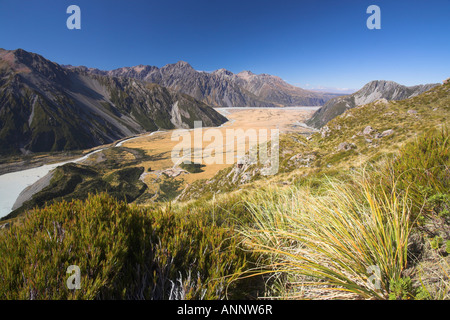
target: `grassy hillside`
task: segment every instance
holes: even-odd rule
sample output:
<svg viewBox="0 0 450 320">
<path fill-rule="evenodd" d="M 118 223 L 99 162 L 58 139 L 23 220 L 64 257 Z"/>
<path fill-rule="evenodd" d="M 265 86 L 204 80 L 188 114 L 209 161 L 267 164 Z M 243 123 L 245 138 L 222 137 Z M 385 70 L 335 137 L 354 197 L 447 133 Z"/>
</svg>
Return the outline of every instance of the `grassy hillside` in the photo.
<svg viewBox="0 0 450 320">
<path fill-rule="evenodd" d="M 356 170 L 345 177 L 331 178 L 325 176 L 320 179 L 311 180 L 285 188 L 265 187 L 254 193 L 246 203 L 252 214 L 251 224 L 242 225 L 241 231 L 245 239 L 245 246 L 266 256 L 271 262 L 260 266 L 278 277 L 278 293 L 283 297 L 326 299 L 334 298 L 367 299 L 429 299 L 450 298 L 450 283 L 447 276 L 450 271 L 450 210 L 450 136 L 447 130 L 431 132 L 401 149 L 399 156 L 376 165 Z M 373 287 L 372 277 L 374 268 L 379 270 L 378 287 Z"/>
<path fill-rule="evenodd" d="M 28 210 L 63 200 L 69 201 L 73 199 L 85 200 L 91 194 L 106 192 L 111 196 L 130 203 L 136 200 L 146 191 L 147 187 L 140 179 L 140 175 L 144 172 L 144 168 L 138 165 L 140 162 L 149 158 L 140 150 L 121 147 L 116 147 L 104 150 L 94 155 L 88 164 L 79 164 L 69 163 L 56 168 L 51 174 L 51 179 L 49 184 L 40 191 L 35 194 L 20 207 L 13 211 L 3 219 L 10 219 L 21 215 Z"/>
</svg>

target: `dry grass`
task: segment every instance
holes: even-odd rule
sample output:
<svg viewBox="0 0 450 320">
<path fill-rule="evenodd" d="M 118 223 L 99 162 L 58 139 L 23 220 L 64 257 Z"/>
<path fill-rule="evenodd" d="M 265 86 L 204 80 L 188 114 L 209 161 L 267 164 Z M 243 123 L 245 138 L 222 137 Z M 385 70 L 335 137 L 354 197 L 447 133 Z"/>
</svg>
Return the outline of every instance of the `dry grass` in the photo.
<svg viewBox="0 0 450 320">
<path fill-rule="evenodd" d="M 241 231 L 246 240 L 242 243 L 245 247 L 270 257 L 272 263 L 264 266 L 268 272 L 284 277 L 283 286 L 288 292 L 282 293 L 285 297 L 322 299 L 341 298 L 387 299 L 390 283 L 400 278 L 402 270 L 406 267 L 408 235 L 411 229 L 409 218 L 410 210 L 406 197 L 398 197 L 396 193 L 388 194 L 375 189 L 362 174 L 350 183 L 327 181 L 323 183 L 324 192 L 313 191 L 307 187 L 286 189 L 271 188 L 257 192 L 247 203 L 253 217 L 253 228 L 244 227 Z M 380 279 L 373 278 L 375 267 L 380 269 Z M 374 280 L 378 280 L 379 286 L 373 286 Z"/>
</svg>

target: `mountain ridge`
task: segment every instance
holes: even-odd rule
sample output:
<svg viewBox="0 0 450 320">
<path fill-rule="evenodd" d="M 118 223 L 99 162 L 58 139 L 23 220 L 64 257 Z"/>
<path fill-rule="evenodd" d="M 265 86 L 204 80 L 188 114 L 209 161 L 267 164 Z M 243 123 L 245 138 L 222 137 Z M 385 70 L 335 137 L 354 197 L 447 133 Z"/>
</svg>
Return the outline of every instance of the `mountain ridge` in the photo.
<svg viewBox="0 0 450 320">
<path fill-rule="evenodd" d="M 20 49 L 14 50 L 0 49 L 0 154 L 7 155 L 22 153 L 86 149 L 117 140 L 132 135 L 160 129 L 191 128 L 195 120 L 201 120 L 205 126 L 217 126 L 228 120 L 205 104 L 185 94 L 167 88 L 133 79 L 111 77 L 65 68 L 37 54 Z"/>
<path fill-rule="evenodd" d="M 211 72 L 197 71 L 187 62 L 182 61 L 176 63 L 168 64 L 160 68 L 147 65 L 139 65 L 132 67 L 124 67 L 106 71 L 81 66 L 77 67 L 66 65 L 65 68 L 83 70 L 87 72 L 111 76 L 133 78 L 143 81 L 154 83 L 188 94 L 201 101 L 214 107 L 271 107 L 296 106 L 300 105 L 307 106 L 314 106 L 321 105 L 330 99 L 340 95 L 335 93 L 327 93 L 310 91 L 288 84 L 279 77 L 266 74 L 257 75 L 248 70 L 235 74 L 223 68 Z"/>
<path fill-rule="evenodd" d="M 373 102 L 377 100 L 384 99 L 387 101 L 396 100 L 402 100 L 416 96 L 440 84 L 439 83 L 429 84 L 424 84 L 412 86 L 404 86 L 393 81 L 383 80 L 373 80 L 365 85 L 359 90 L 353 94 L 337 97 L 330 100 L 322 107 L 316 111 L 306 123 L 308 125 L 315 128 L 319 128 L 323 126 L 331 120 L 343 113 L 347 110 L 353 108 Z"/>
</svg>

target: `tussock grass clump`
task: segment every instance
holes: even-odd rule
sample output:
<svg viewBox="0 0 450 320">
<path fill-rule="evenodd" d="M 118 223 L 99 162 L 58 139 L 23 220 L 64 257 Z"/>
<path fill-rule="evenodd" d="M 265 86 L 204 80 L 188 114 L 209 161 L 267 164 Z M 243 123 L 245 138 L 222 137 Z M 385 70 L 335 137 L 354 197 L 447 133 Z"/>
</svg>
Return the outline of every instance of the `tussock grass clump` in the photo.
<svg viewBox="0 0 450 320">
<path fill-rule="evenodd" d="M 245 238 L 243 245 L 270 257 L 271 263 L 265 266 L 269 272 L 280 275 L 287 275 L 284 281 L 285 288 L 296 298 L 350 298 L 383 299 L 388 297 L 390 283 L 400 278 L 402 270 L 406 267 L 408 238 L 411 227 L 410 218 L 410 207 L 406 197 L 400 197 L 395 193 L 384 193 L 372 187 L 362 174 L 351 183 L 343 183 L 329 180 L 324 182 L 326 192 L 313 192 L 307 187 L 293 187 L 287 190 L 271 189 L 258 192 L 247 204 L 253 215 L 253 227 L 249 229 L 243 228 L 241 232 Z"/>
<path fill-rule="evenodd" d="M 412 217 L 416 222 L 409 244 L 411 248 L 408 254 L 409 273 L 413 275 L 413 283 L 420 284 L 428 299 L 449 299 L 450 287 L 448 279 L 450 271 L 450 258 L 445 243 L 450 241 L 450 138 L 448 128 L 443 128 L 430 130 L 402 147 L 398 155 L 392 162 L 390 175 L 395 176 L 396 181 L 395 187 L 400 193 L 407 188 L 412 210 Z M 382 177 L 385 181 L 389 179 Z"/>
<path fill-rule="evenodd" d="M 434 209 L 438 209 L 438 211 L 445 211 L 450 204 L 448 200 L 450 196 L 450 137 L 448 128 L 430 130 L 413 141 L 404 146 L 392 164 L 393 175 L 397 177 L 396 188 L 399 190 L 409 189 L 410 194 L 409 197 L 413 201 L 415 216 L 421 213 L 432 214 Z"/>
</svg>

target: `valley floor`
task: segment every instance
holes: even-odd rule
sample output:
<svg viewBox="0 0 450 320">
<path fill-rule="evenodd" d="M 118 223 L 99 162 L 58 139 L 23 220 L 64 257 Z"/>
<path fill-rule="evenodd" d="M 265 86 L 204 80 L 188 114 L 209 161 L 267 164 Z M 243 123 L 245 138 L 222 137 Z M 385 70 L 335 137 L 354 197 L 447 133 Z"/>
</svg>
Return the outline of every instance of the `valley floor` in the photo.
<svg viewBox="0 0 450 320">
<path fill-rule="evenodd" d="M 222 157 L 224 163 L 212 163 L 208 164 L 208 160 L 215 162 L 209 159 L 207 153 L 215 157 L 216 155 L 209 149 L 210 141 L 203 141 L 203 148 L 202 152 L 203 164 L 202 172 L 191 174 L 181 174 L 175 178 L 181 182 L 181 186 L 192 183 L 201 179 L 210 179 L 219 171 L 231 165 L 226 160 L 226 138 L 227 130 L 243 130 L 244 133 L 252 129 L 259 133 L 262 130 L 268 130 L 270 137 L 270 130 L 278 129 L 280 133 L 286 133 L 291 132 L 308 134 L 312 131 L 298 124 L 301 123 L 310 117 L 317 108 L 312 107 L 307 110 L 304 106 L 299 108 L 281 108 L 277 109 L 259 108 L 255 109 L 249 108 L 221 108 L 217 110 L 227 117 L 230 121 L 218 128 L 212 128 L 220 130 L 224 140 L 218 142 L 218 148 L 224 150 Z M 149 137 L 147 136 L 133 139 L 122 144 L 123 147 L 143 150 L 150 159 L 138 164 L 146 169 L 142 178 L 149 188 L 149 192 L 158 192 L 156 183 L 160 177 L 162 172 L 175 167 L 185 160 L 180 158 L 172 159 L 171 155 L 172 151 L 180 141 L 189 136 L 194 144 L 194 131 L 199 129 L 195 129 L 184 132 L 180 131 L 179 135 L 173 131 L 162 132 Z M 237 138 L 233 150 L 233 154 L 232 158 L 237 162 L 237 150 L 244 145 L 245 150 L 248 150 L 249 140 Z M 193 150 L 193 157 L 198 156 L 197 152 Z M 211 128 L 203 128 L 204 133 Z M 258 143 L 265 142 L 259 139 Z M 90 161 L 96 161 L 94 158 Z M 101 157 L 100 153 L 97 158 Z M 193 158 L 194 162 L 198 162 Z"/>
<path fill-rule="evenodd" d="M 249 145 L 249 140 L 238 136 L 252 130 L 256 132 L 267 131 L 270 138 L 270 130 L 278 129 L 280 133 L 312 133 L 302 123 L 311 116 L 318 107 L 292 107 L 275 109 L 265 108 L 218 108 L 217 110 L 230 120 L 219 128 L 203 128 L 203 132 L 207 133 L 208 129 L 219 130 L 224 140 L 214 142 L 218 148 L 223 150 L 222 161 L 214 161 L 205 154 L 216 157 L 216 153 L 210 152 L 210 141 L 202 141 L 202 169 L 195 173 L 190 173 L 184 170 L 179 170 L 178 165 L 186 159 L 176 158 L 172 159 L 172 151 L 179 143 L 190 136 L 192 140 L 198 129 L 179 131 L 175 130 L 156 132 L 150 135 L 146 134 L 88 150 L 69 153 L 35 155 L 26 160 L 20 159 L 12 159 L 0 165 L 0 176 L 6 177 L 5 173 L 12 172 L 16 176 L 28 169 L 39 167 L 45 169 L 47 164 L 53 164 L 48 171 L 56 167 L 58 163 L 67 163 L 87 154 L 92 153 L 86 160 L 76 162 L 95 167 L 106 160 L 110 160 L 114 155 L 106 155 L 105 151 L 115 147 L 120 147 L 132 152 L 127 155 L 134 162 L 134 166 L 144 167 L 144 172 L 141 176 L 141 180 L 147 185 L 149 194 L 144 203 L 155 199 L 159 191 L 159 184 L 162 173 L 172 175 L 179 188 L 201 179 L 210 179 L 220 170 L 232 165 L 226 158 L 226 153 L 231 151 L 232 155 L 227 159 L 233 159 L 235 164 L 237 160 L 237 152 L 241 147 L 247 152 Z M 27 193 L 21 195 L 25 200 L 31 198 L 33 189 L 32 185 L 38 183 L 33 176 L 26 175 L 22 180 L 26 180 L 21 185 L 29 187 Z M 243 130 L 237 132 L 232 150 L 226 150 L 226 135 L 228 130 Z M 8 193 L 8 199 L 4 199 L 3 216 L 8 214 L 8 208 L 11 204 L 11 200 L 18 198 L 23 186 L 13 194 Z M 145 153 L 145 157 L 139 157 L 138 152 L 132 150 L 140 150 Z M 47 173 L 39 169 L 39 177 L 44 177 Z M 259 137 L 258 143 L 264 142 L 264 137 Z M 47 176 L 46 182 L 47 186 L 52 176 Z M 198 155 L 198 151 L 193 150 L 193 155 Z"/>
</svg>

